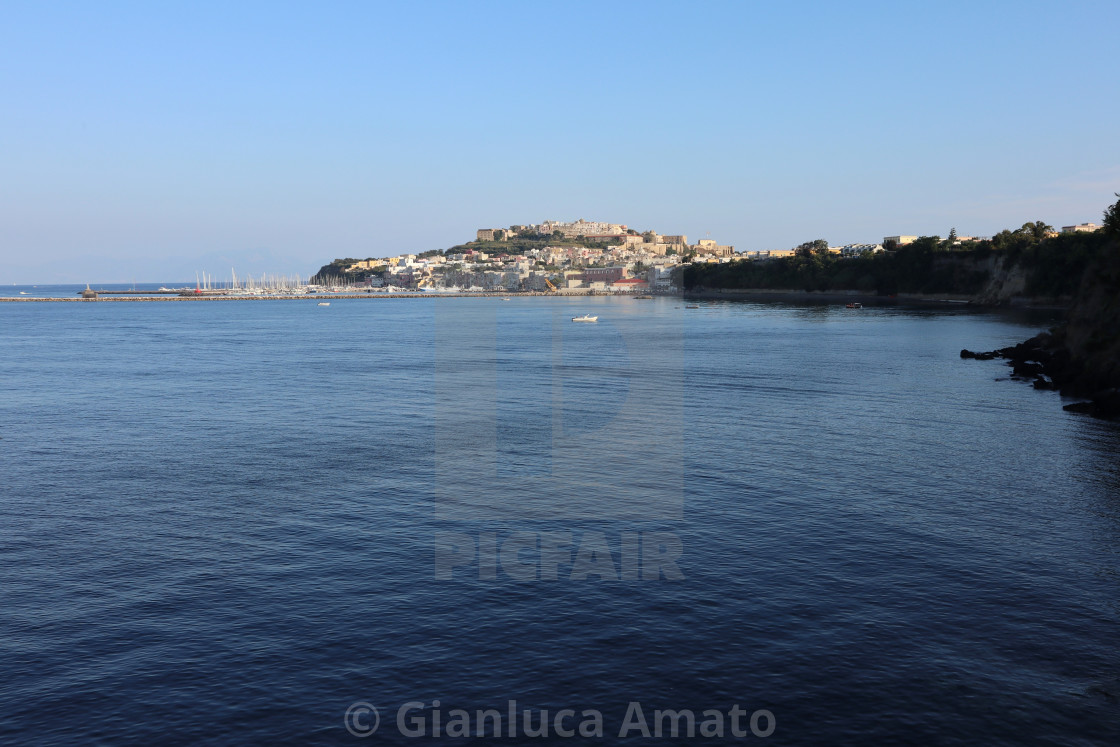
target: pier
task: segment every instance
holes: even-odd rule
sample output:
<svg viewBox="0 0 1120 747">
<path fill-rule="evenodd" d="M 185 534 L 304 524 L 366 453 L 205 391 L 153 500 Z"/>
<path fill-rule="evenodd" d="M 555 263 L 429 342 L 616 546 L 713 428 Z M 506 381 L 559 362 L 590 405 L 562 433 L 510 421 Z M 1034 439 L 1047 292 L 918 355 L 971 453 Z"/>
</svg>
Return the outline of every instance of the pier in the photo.
<svg viewBox="0 0 1120 747">
<path fill-rule="evenodd" d="M 178 290 L 155 290 L 149 291 L 127 290 L 103 290 L 93 289 L 99 296 L 105 295 L 178 295 L 186 291 Z"/>
</svg>

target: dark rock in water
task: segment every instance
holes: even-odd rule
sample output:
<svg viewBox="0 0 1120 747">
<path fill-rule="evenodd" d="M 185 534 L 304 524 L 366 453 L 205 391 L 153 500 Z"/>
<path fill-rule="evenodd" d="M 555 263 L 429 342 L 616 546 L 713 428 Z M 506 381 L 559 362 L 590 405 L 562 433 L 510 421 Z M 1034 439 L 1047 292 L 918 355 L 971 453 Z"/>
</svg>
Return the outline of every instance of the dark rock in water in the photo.
<svg viewBox="0 0 1120 747">
<path fill-rule="evenodd" d="M 1039 376 L 1044 373 L 1044 367 L 1041 363 L 1034 361 L 1026 361 L 1020 362 L 1012 361 L 1013 371 L 1014 375 L 1027 378 Z"/>
<path fill-rule="evenodd" d="M 1040 376 L 1046 372 L 1046 366 L 1035 361 L 1011 361 L 1011 372 L 1018 376 L 1022 376 L 1026 379 L 1031 379 L 1035 376 Z"/>
<path fill-rule="evenodd" d="M 1016 345 L 986 352 L 961 351 L 961 358 L 980 360 L 1005 359 L 1012 370 L 1013 377 L 1021 379 L 1032 379 L 1036 389 L 1045 390 L 1060 390 L 1065 394 L 1072 396 L 1089 394 L 1083 387 L 1069 385 L 1077 379 L 1077 369 L 1071 362 L 1071 357 L 1068 351 L 1058 345 L 1050 334 L 1044 333 Z"/>
<path fill-rule="evenodd" d="M 1120 389 L 1109 389 L 1094 393 L 1091 401 L 1073 403 L 1062 408 L 1067 411 L 1087 414 L 1102 419 L 1120 419 Z"/>
</svg>

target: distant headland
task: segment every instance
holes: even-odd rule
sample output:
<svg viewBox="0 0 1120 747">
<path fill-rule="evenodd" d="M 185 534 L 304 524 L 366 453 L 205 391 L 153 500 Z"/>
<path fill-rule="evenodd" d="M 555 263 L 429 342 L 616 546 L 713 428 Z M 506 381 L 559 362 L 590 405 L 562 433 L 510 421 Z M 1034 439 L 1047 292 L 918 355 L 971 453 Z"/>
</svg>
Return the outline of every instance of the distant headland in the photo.
<svg viewBox="0 0 1120 747">
<path fill-rule="evenodd" d="M 402 288 L 486 291 L 554 291 L 559 290 L 621 292 L 671 290 L 675 271 L 690 262 L 735 257 L 735 248 L 707 237 L 691 244 L 686 235 L 633 230 L 627 224 L 581 220 L 566 222 L 547 220 L 541 223 L 478 229 L 474 240 L 445 249 L 366 259 L 345 258 L 332 260 L 312 277 L 312 282 L 327 283 L 341 282 Z"/>
</svg>

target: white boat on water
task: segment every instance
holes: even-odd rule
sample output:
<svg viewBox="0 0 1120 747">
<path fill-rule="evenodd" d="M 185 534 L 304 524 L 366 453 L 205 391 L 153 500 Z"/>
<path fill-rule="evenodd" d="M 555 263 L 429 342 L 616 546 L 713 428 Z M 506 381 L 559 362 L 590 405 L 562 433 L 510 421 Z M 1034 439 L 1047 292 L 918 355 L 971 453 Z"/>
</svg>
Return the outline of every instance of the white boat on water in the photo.
<svg viewBox="0 0 1120 747">
<path fill-rule="evenodd" d="M 598 316 L 585 315 L 572 318 L 572 322 L 597 322 Z"/>
<path fill-rule="evenodd" d="M 321 307 L 326 307 L 330 306 L 330 302 L 319 302 L 317 305 Z"/>
</svg>

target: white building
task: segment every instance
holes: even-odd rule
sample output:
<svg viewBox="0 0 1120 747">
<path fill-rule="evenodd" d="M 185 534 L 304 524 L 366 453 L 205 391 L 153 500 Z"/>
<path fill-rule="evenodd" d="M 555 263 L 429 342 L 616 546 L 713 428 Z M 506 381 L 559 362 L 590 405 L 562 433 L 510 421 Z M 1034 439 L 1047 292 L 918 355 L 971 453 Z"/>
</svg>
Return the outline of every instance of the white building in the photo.
<svg viewBox="0 0 1120 747">
<path fill-rule="evenodd" d="M 663 266 L 658 266 L 650 267 L 647 273 L 647 281 L 651 289 L 668 289 L 671 285 L 671 276 L 674 265 L 667 265 Z"/>
<path fill-rule="evenodd" d="M 1069 226 L 1063 226 L 1061 232 L 1067 234 L 1082 232 L 1095 232 L 1101 229 L 1101 226 L 1090 222 L 1088 223 L 1080 224 Z"/>
</svg>

